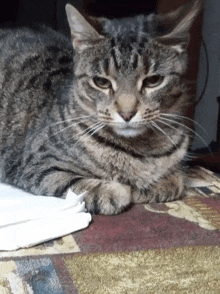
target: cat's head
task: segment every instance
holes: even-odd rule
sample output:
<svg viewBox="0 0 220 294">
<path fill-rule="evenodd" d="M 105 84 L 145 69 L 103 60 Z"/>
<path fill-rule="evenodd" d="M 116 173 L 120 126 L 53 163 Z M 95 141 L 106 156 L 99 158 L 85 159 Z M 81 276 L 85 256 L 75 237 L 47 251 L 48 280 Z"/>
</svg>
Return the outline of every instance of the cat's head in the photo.
<svg viewBox="0 0 220 294">
<path fill-rule="evenodd" d="M 201 0 L 196 0 L 190 4 L 166 15 L 158 15 L 152 14 L 148 16 L 141 15 L 129 18 L 111 20 L 105 19 L 93 19 L 89 22 L 74 8 L 68 4 L 66 10 L 71 31 L 72 43 L 75 50 L 75 79 L 74 86 L 76 97 L 80 106 L 99 121 L 108 126 L 118 135 L 126 137 L 132 137 L 142 134 L 150 126 L 160 118 L 162 113 L 175 113 L 182 114 L 188 99 L 184 89 L 185 85 L 182 81 L 182 77 L 185 73 L 187 68 L 187 47 L 189 40 L 189 31 L 195 18 L 201 9 Z"/>
</svg>

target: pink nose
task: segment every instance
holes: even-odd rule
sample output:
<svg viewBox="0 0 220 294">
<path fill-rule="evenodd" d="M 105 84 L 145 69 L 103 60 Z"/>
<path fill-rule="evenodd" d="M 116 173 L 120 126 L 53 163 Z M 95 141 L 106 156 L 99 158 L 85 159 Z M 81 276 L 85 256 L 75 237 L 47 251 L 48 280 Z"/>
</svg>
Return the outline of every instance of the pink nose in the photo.
<svg viewBox="0 0 220 294">
<path fill-rule="evenodd" d="M 121 117 L 127 122 L 131 120 L 133 116 L 134 117 L 136 113 L 136 111 L 133 111 L 127 112 L 120 111 L 118 112 Z"/>
</svg>

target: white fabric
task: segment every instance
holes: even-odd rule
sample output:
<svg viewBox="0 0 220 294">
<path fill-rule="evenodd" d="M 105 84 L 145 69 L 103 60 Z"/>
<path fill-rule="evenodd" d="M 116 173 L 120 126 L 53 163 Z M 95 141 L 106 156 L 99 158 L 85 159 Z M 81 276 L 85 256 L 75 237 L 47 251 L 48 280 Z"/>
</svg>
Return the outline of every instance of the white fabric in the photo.
<svg viewBox="0 0 220 294">
<path fill-rule="evenodd" d="M 87 227 L 91 220 L 91 214 L 87 213 L 85 208 L 85 204 L 83 201 L 83 195 L 77 195 L 70 190 L 67 193 L 66 199 L 62 199 L 54 197 L 36 196 L 10 186 L 0 183 L 0 250 L 16 250 L 16 249 L 29 247 L 43 242 L 57 238 Z"/>
</svg>

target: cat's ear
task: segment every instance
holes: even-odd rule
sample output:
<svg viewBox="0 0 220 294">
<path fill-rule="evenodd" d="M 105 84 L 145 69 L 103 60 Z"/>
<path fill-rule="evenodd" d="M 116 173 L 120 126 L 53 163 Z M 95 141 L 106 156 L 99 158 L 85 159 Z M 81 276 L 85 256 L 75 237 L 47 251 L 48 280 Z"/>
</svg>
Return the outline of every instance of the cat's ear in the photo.
<svg viewBox="0 0 220 294">
<path fill-rule="evenodd" d="M 85 49 L 90 46 L 95 41 L 103 38 L 96 30 L 96 29 L 92 27 L 89 23 L 74 7 L 67 3 L 66 7 L 66 11 L 67 17 L 71 32 L 71 38 L 74 49 L 78 51 L 81 51 Z"/>
<path fill-rule="evenodd" d="M 177 51 L 181 52 L 186 49 L 189 42 L 190 37 L 189 32 L 192 25 L 194 21 L 200 12 L 202 8 L 202 0 L 194 0 L 189 3 L 170 13 L 163 15 L 159 15 L 158 18 L 160 25 L 165 29 L 166 33 L 163 35 L 158 37 L 157 40 L 161 43 L 175 47 Z"/>
</svg>

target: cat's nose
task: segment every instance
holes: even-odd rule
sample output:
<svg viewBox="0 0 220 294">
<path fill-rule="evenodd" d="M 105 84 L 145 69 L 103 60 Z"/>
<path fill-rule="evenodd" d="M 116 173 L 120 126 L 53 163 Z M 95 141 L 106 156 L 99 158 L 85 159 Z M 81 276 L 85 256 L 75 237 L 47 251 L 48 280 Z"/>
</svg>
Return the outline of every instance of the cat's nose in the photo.
<svg viewBox="0 0 220 294">
<path fill-rule="evenodd" d="M 120 111 L 118 112 L 121 117 L 127 122 L 131 120 L 132 118 L 133 117 L 134 117 L 137 112 L 138 111 Z"/>
</svg>

